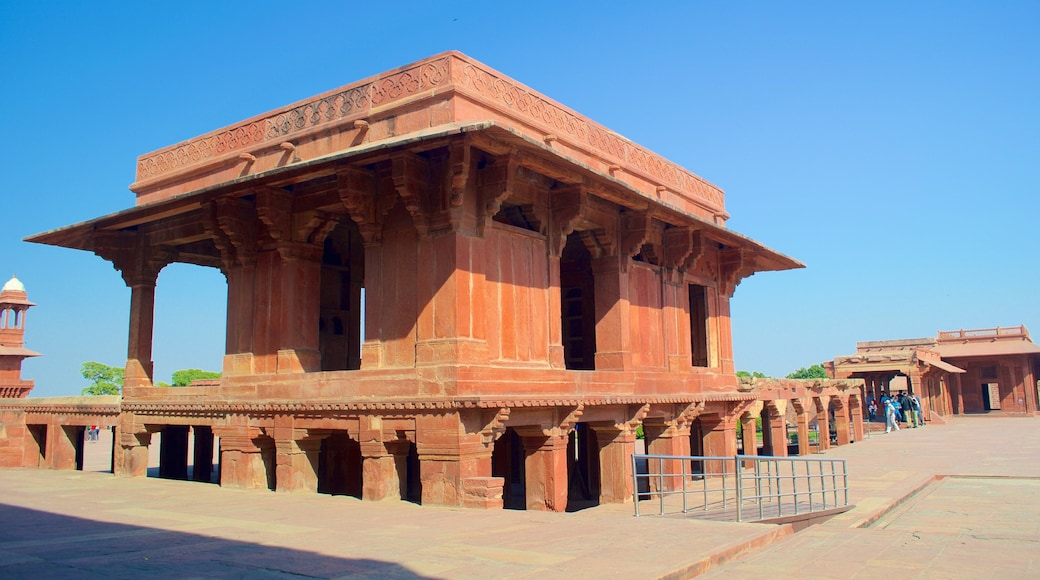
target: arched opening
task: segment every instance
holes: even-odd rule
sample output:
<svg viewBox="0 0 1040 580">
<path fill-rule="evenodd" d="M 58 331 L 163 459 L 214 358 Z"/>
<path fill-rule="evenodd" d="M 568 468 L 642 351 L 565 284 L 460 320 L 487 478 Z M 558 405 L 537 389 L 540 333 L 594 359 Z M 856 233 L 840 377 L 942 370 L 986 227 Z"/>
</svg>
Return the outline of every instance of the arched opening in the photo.
<svg viewBox="0 0 1040 580">
<path fill-rule="evenodd" d="M 361 362 L 362 290 L 364 282 L 364 245 L 358 226 L 352 220 L 344 218 L 325 239 L 322 259 L 321 276 L 319 334 L 319 349 L 321 356 L 321 370 L 326 371 L 360 369 Z"/>
</svg>

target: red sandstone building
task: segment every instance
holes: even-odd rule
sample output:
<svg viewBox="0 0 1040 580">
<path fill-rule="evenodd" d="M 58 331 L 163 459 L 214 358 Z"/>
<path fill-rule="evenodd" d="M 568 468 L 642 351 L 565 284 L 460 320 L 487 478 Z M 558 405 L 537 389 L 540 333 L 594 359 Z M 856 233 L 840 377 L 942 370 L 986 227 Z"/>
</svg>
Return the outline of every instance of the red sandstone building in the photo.
<svg viewBox="0 0 1040 580">
<path fill-rule="evenodd" d="M 836 419 L 839 444 L 863 436 L 859 381 L 772 381 L 742 385 L 734 374 L 729 303 L 740 281 L 757 272 L 796 269 L 803 265 L 727 228 L 723 191 L 692 173 L 460 53 L 451 51 L 139 157 L 133 209 L 30 237 L 29 241 L 94 252 L 115 265 L 132 291 L 124 397 L 107 407 L 81 399 L 52 412 L 46 403 L 0 402 L 5 423 L 22 425 L 34 437 L 8 441 L 5 465 L 68 466 L 81 421 L 115 426 L 114 473 L 144 476 L 152 434 L 161 433 L 160 473 L 185 478 L 190 455 L 196 479 L 207 480 L 214 446 L 219 450 L 220 485 L 356 495 L 366 499 L 405 498 L 432 504 L 562 510 L 570 503 L 631 501 L 635 432 L 641 425 L 651 453 L 733 455 L 737 452 L 736 424 L 743 422 L 747 453 L 756 453 L 755 416 L 765 418 L 765 453 L 787 455 L 787 409 L 796 408 L 802 453 L 808 451 L 808 424 Z M 152 387 L 152 312 L 157 275 L 174 261 L 220 269 L 227 279 L 227 338 L 220 384 L 164 389 Z"/>
<path fill-rule="evenodd" d="M 988 412 L 994 410 L 1015 414 L 1038 414 L 1038 391 L 1040 387 L 1040 346 L 1033 343 L 1026 328 L 1019 326 L 970 330 L 940 331 L 935 338 L 908 339 L 864 342 L 857 343 L 857 354 L 836 358 L 826 365 L 832 377 L 864 379 L 866 397 L 880 398 L 881 394 L 905 388 L 921 398 L 927 419 L 955 414 Z M 899 379 L 898 386 L 893 387 L 893 381 Z"/>
</svg>

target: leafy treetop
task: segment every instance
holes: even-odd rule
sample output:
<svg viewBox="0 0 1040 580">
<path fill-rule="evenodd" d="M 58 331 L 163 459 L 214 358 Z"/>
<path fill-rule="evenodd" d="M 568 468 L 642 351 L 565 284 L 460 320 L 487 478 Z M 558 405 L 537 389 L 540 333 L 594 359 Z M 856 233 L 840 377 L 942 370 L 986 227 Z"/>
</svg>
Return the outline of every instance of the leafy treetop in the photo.
<svg viewBox="0 0 1040 580">
<path fill-rule="evenodd" d="M 81 394 L 86 395 L 120 395 L 123 384 L 124 374 L 124 369 L 120 367 L 115 367 L 92 361 L 83 363 L 81 371 L 82 376 L 92 383 L 88 386 L 82 389 Z"/>
<path fill-rule="evenodd" d="M 173 372 L 172 378 L 172 386 L 188 386 L 192 381 L 200 379 L 216 379 L 222 377 L 220 372 L 205 371 L 200 369 L 186 369 Z"/>
<path fill-rule="evenodd" d="M 824 379 L 828 378 L 827 372 L 821 364 L 816 364 L 806 368 L 800 368 L 787 375 L 786 378 L 791 379 Z"/>
</svg>

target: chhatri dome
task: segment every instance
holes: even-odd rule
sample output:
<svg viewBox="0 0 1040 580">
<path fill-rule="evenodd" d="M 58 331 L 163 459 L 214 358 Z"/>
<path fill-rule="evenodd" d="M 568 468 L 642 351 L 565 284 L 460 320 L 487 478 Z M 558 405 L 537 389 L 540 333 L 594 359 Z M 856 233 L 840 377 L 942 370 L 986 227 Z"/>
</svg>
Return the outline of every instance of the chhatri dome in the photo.
<svg viewBox="0 0 1040 580">
<path fill-rule="evenodd" d="M 5 283 L 3 287 L 0 291 L 6 292 L 7 291 L 25 292 L 25 287 L 17 278 L 15 274 L 9 281 Z"/>
</svg>

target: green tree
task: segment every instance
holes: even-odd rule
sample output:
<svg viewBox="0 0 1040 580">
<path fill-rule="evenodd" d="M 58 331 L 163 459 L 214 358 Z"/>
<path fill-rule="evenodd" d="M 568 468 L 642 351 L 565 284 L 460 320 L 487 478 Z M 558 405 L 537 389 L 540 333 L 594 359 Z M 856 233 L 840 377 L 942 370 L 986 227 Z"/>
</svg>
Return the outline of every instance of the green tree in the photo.
<svg viewBox="0 0 1040 580">
<path fill-rule="evenodd" d="M 186 369 L 173 372 L 172 378 L 172 386 L 188 386 L 192 381 L 200 379 L 216 379 L 222 377 L 220 372 L 205 371 L 200 369 Z"/>
<path fill-rule="evenodd" d="M 735 375 L 739 377 L 762 378 L 769 378 L 765 374 L 758 371 L 749 372 L 747 371 L 738 370 Z"/>
<path fill-rule="evenodd" d="M 82 389 L 81 394 L 86 395 L 120 395 L 123 384 L 124 374 L 124 368 L 114 367 L 91 361 L 83 363 L 81 370 L 81 375 L 92 383 L 88 386 Z"/>
<path fill-rule="evenodd" d="M 821 364 L 816 364 L 806 368 L 801 368 L 787 375 L 786 378 L 791 379 L 824 379 L 828 378 L 827 372 Z"/>
</svg>

